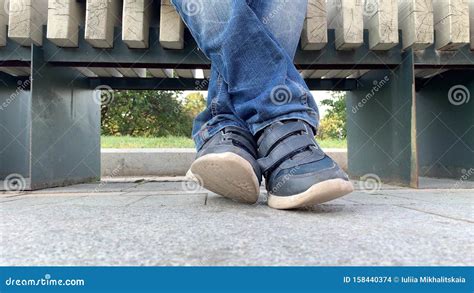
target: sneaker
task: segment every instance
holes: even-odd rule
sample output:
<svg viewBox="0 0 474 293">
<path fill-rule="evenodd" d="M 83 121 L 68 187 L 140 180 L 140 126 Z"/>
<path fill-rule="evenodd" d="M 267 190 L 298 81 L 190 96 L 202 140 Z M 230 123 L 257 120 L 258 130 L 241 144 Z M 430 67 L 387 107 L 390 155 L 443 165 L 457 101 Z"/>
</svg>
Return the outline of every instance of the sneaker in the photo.
<svg viewBox="0 0 474 293">
<path fill-rule="evenodd" d="M 256 160 L 257 155 L 256 144 L 251 134 L 247 131 L 237 127 L 230 126 L 223 129 L 208 140 L 197 154 L 197 157 L 187 174 L 187 176 L 193 179 L 205 188 L 220 195 L 240 202 L 252 204 L 257 202 L 260 190 L 261 174 L 259 166 Z"/>
<path fill-rule="evenodd" d="M 329 201 L 347 194 L 353 191 L 353 187 L 346 173 L 329 157 L 323 152 L 316 142 L 312 128 L 305 122 L 297 120 L 289 120 L 287 121 L 277 122 L 266 128 L 258 139 L 258 162 L 266 182 L 266 188 L 268 192 L 268 206 L 277 209 L 291 209 L 305 207 Z"/>
</svg>

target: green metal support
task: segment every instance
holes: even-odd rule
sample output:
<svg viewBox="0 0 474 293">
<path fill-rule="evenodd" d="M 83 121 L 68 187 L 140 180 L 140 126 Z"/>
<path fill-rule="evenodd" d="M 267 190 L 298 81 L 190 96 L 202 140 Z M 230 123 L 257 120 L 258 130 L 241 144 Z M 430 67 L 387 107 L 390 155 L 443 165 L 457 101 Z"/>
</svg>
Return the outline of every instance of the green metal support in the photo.
<svg viewBox="0 0 474 293">
<path fill-rule="evenodd" d="M 365 176 L 377 176 L 384 182 L 389 182 L 418 187 L 418 165 L 416 143 L 416 125 L 413 118 L 416 106 L 414 92 L 414 67 L 412 51 L 402 53 L 403 60 L 401 64 L 392 70 L 374 70 L 360 78 L 358 89 L 349 92 L 347 100 L 348 140 L 348 165 L 350 175 L 354 178 L 359 178 Z"/>
<path fill-rule="evenodd" d="M 31 52 L 31 81 L 27 79 L 29 85 L 19 89 L 20 84 L 17 78 L 2 76 L 5 85 L 0 87 L 0 102 L 6 105 L 0 116 L 0 181 L 15 177 L 17 184 L 23 184 L 20 189 L 27 190 L 66 185 L 100 180 L 100 103 L 94 90 L 90 89 L 88 79 L 80 75 L 74 69 L 66 68 L 54 68 L 43 59 L 43 49 L 32 45 Z M 20 93 L 12 99 L 12 95 L 16 92 Z M 1 183 L 0 190 L 6 186 Z"/>
<path fill-rule="evenodd" d="M 416 95 L 417 102 L 416 121 L 418 130 L 417 137 L 419 162 L 420 166 L 420 176 L 426 177 L 463 179 L 464 180 L 474 180 L 474 136 L 474 70 L 452 70 L 438 75 L 433 78 L 421 81 L 420 88 Z"/>
</svg>

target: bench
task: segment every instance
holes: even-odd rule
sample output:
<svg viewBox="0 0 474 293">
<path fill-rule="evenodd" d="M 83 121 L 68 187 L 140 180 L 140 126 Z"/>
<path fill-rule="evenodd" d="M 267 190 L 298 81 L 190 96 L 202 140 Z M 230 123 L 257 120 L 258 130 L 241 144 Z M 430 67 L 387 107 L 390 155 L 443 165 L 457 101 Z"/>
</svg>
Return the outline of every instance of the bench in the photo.
<svg viewBox="0 0 474 293">
<path fill-rule="evenodd" d="M 0 185 L 0 190 L 16 176 L 21 178 L 22 189 L 30 190 L 100 180 L 100 114 L 101 92 L 116 89 L 201 90 L 207 89 L 210 63 L 199 50 L 169 0 L 0 0 L 0 179 L 7 183 Z M 469 101 L 474 88 L 474 1 L 456 0 L 309 0 L 307 15 L 295 63 L 311 90 L 347 90 L 348 150 L 349 173 L 354 178 L 375 175 L 380 180 L 417 188 L 421 177 L 452 178 L 464 181 L 474 164 L 474 101 Z"/>
</svg>

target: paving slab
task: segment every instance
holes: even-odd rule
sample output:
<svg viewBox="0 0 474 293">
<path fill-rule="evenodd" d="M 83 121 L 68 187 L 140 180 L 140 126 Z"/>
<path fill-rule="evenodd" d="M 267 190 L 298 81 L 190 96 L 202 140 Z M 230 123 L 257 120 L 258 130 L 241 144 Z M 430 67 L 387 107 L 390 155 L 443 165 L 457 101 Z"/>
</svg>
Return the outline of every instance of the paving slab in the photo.
<svg viewBox="0 0 474 293">
<path fill-rule="evenodd" d="M 295 211 L 281 211 L 270 209 L 266 204 L 266 192 L 262 193 L 258 203 L 251 205 L 239 204 L 202 189 L 191 190 L 188 182 L 156 181 L 124 184 L 124 182 L 107 182 L 108 189 L 96 193 L 99 183 L 66 188 L 59 192 L 55 189 L 0 197 L 0 265 L 210 265 L 451 265 L 474 265 L 473 244 L 473 222 L 474 190 L 417 190 L 384 186 L 372 193 L 360 189 L 350 195 L 325 204 Z"/>
</svg>

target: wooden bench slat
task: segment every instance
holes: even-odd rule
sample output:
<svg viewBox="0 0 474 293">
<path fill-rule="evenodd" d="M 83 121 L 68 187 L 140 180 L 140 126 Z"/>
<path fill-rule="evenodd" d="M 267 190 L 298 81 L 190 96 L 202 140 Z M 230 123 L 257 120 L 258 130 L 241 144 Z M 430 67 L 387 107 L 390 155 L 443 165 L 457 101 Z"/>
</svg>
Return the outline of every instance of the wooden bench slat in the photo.
<svg viewBox="0 0 474 293">
<path fill-rule="evenodd" d="M 123 77 L 123 76 L 117 69 L 113 68 L 103 68 L 95 67 L 93 68 L 89 68 L 89 70 L 93 72 L 96 75 L 100 77 Z"/>
<path fill-rule="evenodd" d="M 81 73 L 83 75 L 87 77 L 97 77 L 97 75 L 91 70 L 87 67 L 75 67 L 75 69 Z"/>
<path fill-rule="evenodd" d="M 84 6 L 75 0 L 49 0 L 48 3 L 47 37 L 52 42 L 61 47 L 78 47 L 79 27 L 83 23 L 84 15 Z"/>
<path fill-rule="evenodd" d="M 123 3 L 122 37 L 122 40 L 131 48 L 148 48 L 149 44 L 149 32 L 152 4 L 152 0 L 124 0 Z"/>
<path fill-rule="evenodd" d="M 309 0 L 307 10 L 307 16 L 304 23 L 301 41 L 302 49 L 305 50 L 320 50 L 326 45 L 328 41 L 327 30 L 327 17 L 326 0 Z"/>
<path fill-rule="evenodd" d="M 203 70 L 203 74 L 204 78 L 209 79 L 211 75 L 211 70 Z"/>
<path fill-rule="evenodd" d="M 428 47 L 434 43 L 434 16 L 432 0 L 399 0 L 399 26 L 402 31 L 402 48 L 406 49 L 411 47 L 415 50 L 421 50 Z"/>
<path fill-rule="evenodd" d="M 360 47 L 363 43 L 363 1 L 359 0 L 358 1 L 350 0 L 335 0 L 328 2 L 328 27 L 331 29 L 335 29 L 335 33 L 336 39 L 335 44 L 337 50 L 351 50 Z"/>
<path fill-rule="evenodd" d="M 312 79 L 321 78 L 328 74 L 331 71 L 329 70 L 316 70 L 308 77 Z"/>
<path fill-rule="evenodd" d="M 474 0 L 470 0 L 469 3 L 469 12 L 470 20 L 469 18 L 470 26 L 470 46 L 471 50 L 474 50 Z"/>
<path fill-rule="evenodd" d="M 13 76 L 29 76 L 30 74 L 30 68 L 28 67 L 0 67 L 0 72 L 3 72 Z"/>
<path fill-rule="evenodd" d="M 417 69 L 419 70 L 415 70 L 415 76 L 421 78 L 431 78 L 437 75 L 447 71 L 447 69 Z"/>
<path fill-rule="evenodd" d="M 346 78 L 353 74 L 353 71 L 355 70 L 331 70 L 323 76 L 325 77 L 323 78 Z"/>
<path fill-rule="evenodd" d="M 9 11 L 8 34 L 9 38 L 23 46 L 29 46 L 33 44 L 40 46 L 42 45 L 43 33 L 43 25 L 46 24 L 47 12 L 47 0 L 9 0 Z"/>
<path fill-rule="evenodd" d="M 8 14 L 6 9 L 4 9 L 6 4 L 7 3 L 5 2 L 9 0 L 0 0 L 0 47 L 5 46 L 7 41 L 7 34 L 8 18 Z"/>
<path fill-rule="evenodd" d="M 315 70 L 301 70 L 300 72 L 300 76 L 304 79 L 308 78 L 313 74 Z"/>
<path fill-rule="evenodd" d="M 146 76 L 146 69 L 136 68 L 117 68 L 117 69 L 124 77 L 128 77 L 137 78 L 135 77 L 145 78 Z"/>
<path fill-rule="evenodd" d="M 87 0 L 86 5 L 85 35 L 85 40 L 95 47 L 100 48 L 109 48 L 113 47 L 114 39 L 114 26 L 119 23 L 121 18 L 120 15 L 121 9 L 119 0 Z"/>
<path fill-rule="evenodd" d="M 187 78 L 197 78 L 197 70 L 191 69 L 175 69 L 176 74 L 180 77 Z"/>
<path fill-rule="evenodd" d="M 173 70 L 171 69 L 165 69 L 153 68 L 149 68 L 148 71 L 153 77 L 160 78 L 172 78 L 173 76 Z"/>
<path fill-rule="evenodd" d="M 364 18 L 369 34 L 369 48 L 372 50 L 388 50 L 399 44 L 398 23 L 398 0 L 368 0 L 364 8 Z"/>
<path fill-rule="evenodd" d="M 436 44 L 435 45 L 437 50 L 455 50 L 469 43 L 469 7 L 468 0 L 433 0 Z"/>
<path fill-rule="evenodd" d="M 159 38 L 161 46 L 168 49 L 182 49 L 184 46 L 184 28 L 185 26 L 176 10 L 169 0 L 161 0 L 160 25 L 160 34 Z"/>
</svg>

